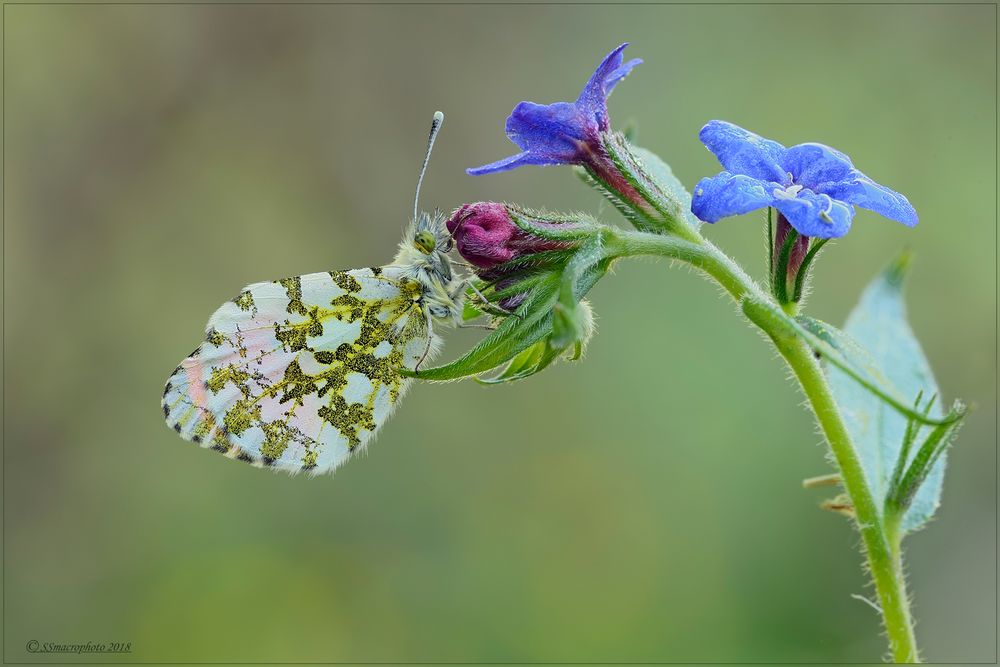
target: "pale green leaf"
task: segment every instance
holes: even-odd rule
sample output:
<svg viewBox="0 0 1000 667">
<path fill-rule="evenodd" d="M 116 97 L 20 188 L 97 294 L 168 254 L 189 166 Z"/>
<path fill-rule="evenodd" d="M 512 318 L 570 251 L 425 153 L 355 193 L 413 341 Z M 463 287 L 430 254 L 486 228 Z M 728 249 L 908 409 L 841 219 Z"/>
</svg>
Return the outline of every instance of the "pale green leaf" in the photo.
<svg viewBox="0 0 1000 667">
<path fill-rule="evenodd" d="M 902 288 L 906 260 L 902 257 L 873 280 L 864 291 L 859 302 L 848 318 L 844 333 L 867 353 L 862 365 L 872 368 L 911 404 L 921 392 L 925 401 L 940 393 L 929 364 L 907 320 Z M 840 368 L 830 365 L 828 369 L 829 380 L 836 401 L 857 449 L 871 490 L 876 499 L 883 503 L 890 490 L 891 479 L 906 435 L 908 418 L 857 382 Z M 901 529 L 906 532 L 919 528 L 931 518 L 940 502 L 945 464 L 944 456 L 940 456 L 927 474 L 902 518 Z M 926 415 L 932 419 L 942 419 L 944 415 L 939 398 Z M 915 442 L 920 444 L 932 430 L 924 425 L 917 433 Z M 914 446 L 908 455 L 909 460 L 917 453 Z M 848 355 L 854 358 L 864 358 L 856 353 Z"/>
<path fill-rule="evenodd" d="M 670 166 L 654 153 L 646 149 L 633 145 L 631 149 L 634 156 L 641 162 L 645 172 L 657 183 L 666 195 L 677 203 L 677 209 L 683 218 L 692 228 L 696 229 L 701 225 L 701 221 L 691 212 L 691 195 L 680 181 L 674 174 Z"/>
</svg>

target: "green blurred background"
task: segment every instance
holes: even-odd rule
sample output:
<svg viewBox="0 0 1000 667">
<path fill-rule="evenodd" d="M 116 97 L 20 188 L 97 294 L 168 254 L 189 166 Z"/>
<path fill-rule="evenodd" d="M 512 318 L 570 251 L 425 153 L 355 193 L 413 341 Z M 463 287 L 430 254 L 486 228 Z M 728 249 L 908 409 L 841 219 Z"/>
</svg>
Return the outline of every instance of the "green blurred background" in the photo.
<svg viewBox="0 0 1000 667">
<path fill-rule="evenodd" d="M 856 535 L 844 518 L 817 509 L 824 492 L 800 489 L 801 478 L 829 472 L 820 438 L 774 353 L 708 282 L 650 259 L 623 263 L 591 293 L 600 326 L 583 363 L 563 365 L 521 384 L 487 389 L 470 382 L 415 387 L 367 455 L 329 478 L 293 478 L 252 469 L 181 441 L 162 424 L 159 401 L 164 378 L 198 341 L 210 312 L 249 281 L 388 262 L 406 220 L 431 113 L 441 108 L 448 116 L 426 183 L 423 205 L 449 208 L 484 198 L 618 217 L 565 169 L 528 169 L 480 179 L 462 170 L 512 153 L 501 126 L 514 102 L 573 99 L 599 59 L 622 40 L 645 62 L 613 95 L 610 113 L 618 126 L 637 121 L 639 143 L 662 154 L 688 186 L 720 168 L 696 137 L 705 120 L 726 118 L 787 144 L 819 140 L 845 151 L 872 177 L 909 195 L 922 219 L 915 231 L 861 211 L 849 236 L 828 249 L 816 271 L 810 314 L 841 323 L 865 283 L 903 246 L 918 255 L 908 294 L 912 319 L 948 399 L 960 396 L 977 406 L 952 453 L 939 519 L 906 543 L 920 641 L 928 659 L 989 662 L 996 659 L 996 8 L 992 6 L 420 6 L 5 6 L 5 44 L 5 660 L 31 660 L 26 641 L 132 641 L 135 660 L 535 660 L 872 661 L 885 654 L 876 613 L 850 595 L 867 592 Z M 760 276 L 764 260 L 760 215 L 720 223 L 706 233 Z M 472 332 L 450 334 L 449 355 L 461 353 L 478 338 Z"/>
</svg>

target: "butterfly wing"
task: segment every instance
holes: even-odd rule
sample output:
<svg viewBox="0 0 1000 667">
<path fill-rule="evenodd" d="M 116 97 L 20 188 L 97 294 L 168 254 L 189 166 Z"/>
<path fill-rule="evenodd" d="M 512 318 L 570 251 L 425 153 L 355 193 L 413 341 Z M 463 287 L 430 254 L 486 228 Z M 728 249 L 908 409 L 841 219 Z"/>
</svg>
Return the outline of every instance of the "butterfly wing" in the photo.
<svg viewBox="0 0 1000 667">
<path fill-rule="evenodd" d="M 163 410 L 167 423 L 184 438 L 236 458 L 292 472 L 303 470 L 319 473 L 332 470 L 364 447 L 387 417 L 409 383 L 396 372 L 401 367 L 412 369 L 437 344 L 420 304 L 421 284 L 391 267 L 311 274 L 277 281 L 252 284 L 217 310 L 208 322 L 205 341 L 171 374 L 163 394 Z"/>
</svg>

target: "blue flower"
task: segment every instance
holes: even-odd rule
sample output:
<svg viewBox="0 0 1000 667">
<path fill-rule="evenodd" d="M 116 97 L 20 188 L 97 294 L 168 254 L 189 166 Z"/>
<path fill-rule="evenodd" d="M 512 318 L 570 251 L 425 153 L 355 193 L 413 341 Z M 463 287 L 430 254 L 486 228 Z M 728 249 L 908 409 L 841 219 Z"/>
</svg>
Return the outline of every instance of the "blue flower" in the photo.
<svg viewBox="0 0 1000 667">
<path fill-rule="evenodd" d="M 523 152 L 487 165 L 466 170 L 470 175 L 480 175 L 513 169 L 523 165 L 583 164 L 591 160 L 595 152 L 603 152 L 599 134 L 609 129 L 607 99 L 613 89 L 641 60 L 635 59 L 623 64 L 623 51 L 628 44 L 624 43 L 608 54 L 597 68 L 575 102 L 562 102 L 546 105 L 525 101 L 515 107 L 506 122 L 506 134 Z"/>
<path fill-rule="evenodd" d="M 806 143 L 787 148 L 774 141 L 766 139 L 728 122 L 712 120 L 701 129 L 700 139 L 727 170 L 713 177 L 702 179 L 695 188 L 691 209 L 698 218 L 713 224 L 722 218 L 772 206 L 804 237 L 835 238 L 845 235 L 850 228 L 856 205 L 911 227 L 918 223 L 918 215 L 905 196 L 876 183 L 854 167 L 850 159 L 842 153 L 822 144 Z"/>
</svg>

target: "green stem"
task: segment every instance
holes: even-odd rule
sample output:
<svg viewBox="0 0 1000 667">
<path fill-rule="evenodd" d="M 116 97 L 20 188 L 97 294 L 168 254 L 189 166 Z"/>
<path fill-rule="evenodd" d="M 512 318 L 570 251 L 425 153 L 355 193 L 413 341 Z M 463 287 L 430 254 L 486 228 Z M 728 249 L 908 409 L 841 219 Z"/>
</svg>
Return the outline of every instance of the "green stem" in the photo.
<svg viewBox="0 0 1000 667">
<path fill-rule="evenodd" d="M 635 255 L 655 255 L 687 262 L 703 271 L 714 279 L 741 305 L 746 316 L 769 336 L 796 376 L 829 443 L 839 468 L 844 489 L 850 499 L 875 587 L 893 659 L 897 662 L 919 662 L 902 565 L 897 517 L 883 517 L 879 505 L 869 489 L 858 454 L 836 405 L 824 373 L 810 348 L 768 304 L 774 302 L 733 260 L 699 234 L 693 241 L 657 234 L 615 230 L 607 232 L 604 245 L 608 258 Z"/>
<path fill-rule="evenodd" d="M 604 245 L 606 257 L 620 257 L 640 255 L 653 255 L 684 261 L 702 270 L 716 280 L 736 302 L 740 302 L 746 295 L 753 295 L 759 298 L 766 298 L 765 293 L 733 260 L 716 247 L 695 232 L 693 240 L 681 239 L 673 236 L 608 228 L 605 232 Z"/>
<path fill-rule="evenodd" d="M 894 662 L 915 662 L 919 661 L 901 561 L 899 532 L 885 523 L 879 505 L 869 489 L 861 462 L 836 405 L 822 369 L 808 345 L 796 336 L 785 333 L 782 327 L 766 320 L 770 314 L 762 309 L 754 314 L 750 308 L 744 308 L 749 317 L 772 337 L 776 346 L 797 377 L 823 431 L 840 470 L 844 488 L 851 501 L 868 560 L 868 567 L 874 581 Z"/>
</svg>

